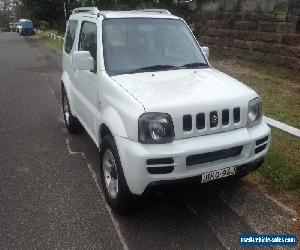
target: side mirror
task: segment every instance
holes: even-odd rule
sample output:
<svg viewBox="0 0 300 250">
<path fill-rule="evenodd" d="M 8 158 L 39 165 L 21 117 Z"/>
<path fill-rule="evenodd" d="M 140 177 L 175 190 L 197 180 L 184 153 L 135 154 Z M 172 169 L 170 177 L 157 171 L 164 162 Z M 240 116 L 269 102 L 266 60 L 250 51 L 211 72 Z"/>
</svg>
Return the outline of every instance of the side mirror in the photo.
<svg viewBox="0 0 300 250">
<path fill-rule="evenodd" d="M 202 51 L 204 54 L 207 60 L 208 58 L 209 60 L 209 48 L 207 47 L 202 47 Z"/>
<path fill-rule="evenodd" d="M 76 51 L 72 53 L 72 64 L 74 69 L 77 70 L 88 70 L 93 71 L 95 67 L 94 64 L 94 60 L 89 51 Z"/>
</svg>

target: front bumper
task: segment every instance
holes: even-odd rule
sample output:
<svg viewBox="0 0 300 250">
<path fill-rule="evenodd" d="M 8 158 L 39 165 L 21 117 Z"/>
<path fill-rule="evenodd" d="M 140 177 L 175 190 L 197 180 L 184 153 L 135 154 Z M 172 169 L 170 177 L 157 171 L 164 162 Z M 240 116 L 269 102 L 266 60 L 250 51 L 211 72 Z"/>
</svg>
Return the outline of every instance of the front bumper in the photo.
<svg viewBox="0 0 300 250">
<path fill-rule="evenodd" d="M 179 184 L 197 184 L 201 183 L 202 178 L 201 174 L 200 176 L 191 177 L 182 179 L 169 180 L 165 180 L 153 182 L 149 184 L 146 188 L 145 193 L 148 191 L 153 190 L 151 189 L 159 188 L 159 189 L 166 186 L 175 186 Z M 254 171 L 264 164 L 264 157 L 257 159 L 254 161 L 243 165 L 237 166 L 236 170 L 236 174 L 220 179 L 214 180 L 214 182 L 221 180 L 230 179 L 237 177 L 241 178 L 248 174 L 250 172 Z"/>
<path fill-rule="evenodd" d="M 204 173 L 210 171 L 218 170 L 226 167 L 235 166 L 240 170 L 243 165 L 243 171 L 251 170 L 248 163 L 258 161 L 264 157 L 269 148 L 271 137 L 271 132 L 269 127 L 263 121 L 258 125 L 251 128 L 242 128 L 226 132 L 184 139 L 176 140 L 169 144 L 147 145 L 117 136 L 115 138 L 119 152 L 124 174 L 129 188 L 132 193 L 139 195 L 143 194 L 147 186 L 153 183 L 157 183 L 163 181 L 170 181 L 184 179 L 202 175 Z M 187 157 L 193 155 L 205 155 L 212 152 L 222 152 L 228 149 L 234 148 L 242 146 L 242 149 L 239 154 L 229 158 L 219 159 L 215 161 L 210 161 L 199 164 L 194 164 L 188 167 L 187 161 Z M 164 174 L 160 173 L 151 174 L 148 167 L 155 168 L 164 168 L 173 167 L 172 171 Z M 154 161 L 154 165 L 149 166 L 149 160 L 158 159 L 166 159 L 173 159 L 173 162 L 164 161 L 158 164 Z M 267 141 L 262 139 L 267 137 Z"/>
</svg>

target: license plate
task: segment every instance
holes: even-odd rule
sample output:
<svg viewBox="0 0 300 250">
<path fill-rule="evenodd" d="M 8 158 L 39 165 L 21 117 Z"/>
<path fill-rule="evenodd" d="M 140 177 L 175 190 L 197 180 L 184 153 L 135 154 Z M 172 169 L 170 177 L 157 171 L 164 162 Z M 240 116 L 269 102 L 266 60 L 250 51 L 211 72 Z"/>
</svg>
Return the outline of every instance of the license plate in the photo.
<svg viewBox="0 0 300 250">
<path fill-rule="evenodd" d="M 227 177 L 235 174 L 236 172 L 236 168 L 234 165 L 233 167 L 229 167 L 218 170 L 212 171 L 202 174 L 202 178 L 201 183 L 203 183 L 211 181 L 218 179 Z"/>
</svg>

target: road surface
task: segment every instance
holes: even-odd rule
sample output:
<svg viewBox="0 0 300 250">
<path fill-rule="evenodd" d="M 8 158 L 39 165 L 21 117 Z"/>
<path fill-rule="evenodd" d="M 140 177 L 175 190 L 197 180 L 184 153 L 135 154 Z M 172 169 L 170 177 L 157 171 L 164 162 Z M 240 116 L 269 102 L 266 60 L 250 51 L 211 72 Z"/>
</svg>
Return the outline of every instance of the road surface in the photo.
<svg viewBox="0 0 300 250">
<path fill-rule="evenodd" d="M 98 151 L 86 133 L 70 136 L 64 126 L 61 108 L 60 85 L 61 63 L 61 54 L 53 49 L 39 43 L 35 37 L 22 37 L 15 33 L 0 33 L 0 181 L 0 249 L 14 249 L 18 248 L 31 249 L 59 248 L 100 249 L 239 249 L 239 235 L 243 233 L 287 233 L 294 214 L 261 193 L 258 189 L 249 187 L 240 181 L 201 186 L 195 185 L 177 186 L 173 188 L 153 192 L 144 198 L 138 211 L 130 215 L 121 217 L 113 213 L 105 203 L 98 178 Z"/>
</svg>

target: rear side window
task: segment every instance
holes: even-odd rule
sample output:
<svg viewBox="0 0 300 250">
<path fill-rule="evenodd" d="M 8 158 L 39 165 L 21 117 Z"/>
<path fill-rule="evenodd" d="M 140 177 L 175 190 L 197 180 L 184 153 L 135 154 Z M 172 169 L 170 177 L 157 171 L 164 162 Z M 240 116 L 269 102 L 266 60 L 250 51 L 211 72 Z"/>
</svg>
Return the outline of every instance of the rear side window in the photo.
<svg viewBox="0 0 300 250">
<path fill-rule="evenodd" d="M 79 46 L 78 50 L 81 51 L 89 51 L 94 60 L 95 64 L 95 68 L 97 65 L 97 27 L 95 23 L 87 22 L 87 21 L 82 23 L 81 31 L 80 35 Z"/>
<path fill-rule="evenodd" d="M 66 31 L 65 44 L 65 52 L 69 54 L 71 51 L 72 50 L 77 28 L 78 22 L 77 20 L 70 20 L 68 26 L 67 33 Z"/>
</svg>

